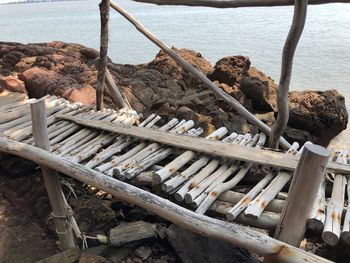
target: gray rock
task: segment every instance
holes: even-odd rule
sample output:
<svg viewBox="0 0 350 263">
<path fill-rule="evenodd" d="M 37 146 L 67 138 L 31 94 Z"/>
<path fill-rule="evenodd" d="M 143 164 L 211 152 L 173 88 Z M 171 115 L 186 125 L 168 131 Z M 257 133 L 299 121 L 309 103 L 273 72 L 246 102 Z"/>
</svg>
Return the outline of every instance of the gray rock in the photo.
<svg viewBox="0 0 350 263">
<path fill-rule="evenodd" d="M 168 228 L 167 235 L 168 240 L 175 250 L 183 263 L 200 263 L 204 262 L 213 263 L 236 263 L 240 262 L 251 263 L 255 263 L 260 262 L 255 255 L 244 249 L 233 246 L 223 241 L 207 238 L 191 232 L 177 226 L 172 225 Z"/>
<path fill-rule="evenodd" d="M 138 248 L 135 251 L 135 255 L 139 257 L 143 260 L 146 260 L 152 253 L 152 252 L 151 248 L 142 246 Z"/>
</svg>

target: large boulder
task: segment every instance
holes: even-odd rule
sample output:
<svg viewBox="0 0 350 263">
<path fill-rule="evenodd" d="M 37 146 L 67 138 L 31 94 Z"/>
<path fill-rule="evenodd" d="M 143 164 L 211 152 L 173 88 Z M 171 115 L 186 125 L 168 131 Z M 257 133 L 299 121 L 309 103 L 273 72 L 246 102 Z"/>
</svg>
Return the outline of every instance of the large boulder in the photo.
<svg viewBox="0 0 350 263">
<path fill-rule="evenodd" d="M 317 137 L 316 141 L 313 142 L 326 146 L 327 146 L 330 140 L 337 135 L 347 127 L 348 119 L 348 113 L 345 104 L 345 98 L 335 90 L 329 90 L 325 91 L 311 91 L 291 92 L 289 96 L 289 108 L 290 116 L 288 125 L 294 128 L 304 130 L 310 132 L 310 134 Z"/>
<path fill-rule="evenodd" d="M 260 262 L 257 257 L 257 256 L 244 249 L 238 247 L 234 247 L 230 244 L 221 240 L 217 240 L 209 237 L 205 237 L 194 233 L 184 229 L 175 225 L 170 225 L 166 232 L 166 238 L 177 253 L 182 262 L 187 263 L 200 263 L 204 262 L 219 263 L 228 263 L 232 262 L 243 263 L 256 263 Z"/>
<path fill-rule="evenodd" d="M 24 82 L 30 97 L 39 98 L 44 96 L 47 94 L 53 94 L 58 95 L 57 85 L 60 80 L 62 82 L 61 76 L 53 71 L 48 70 L 36 67 L 29 69 L 18 76 Z"/>
<path fill-rule="evenodd" d="M 276 94 L 276 90 L 277 86 L 273 80 L 260 71 L 253 67 L 251 67 L 246 73 L 246 75 L 241 79 L 240 84 L 240 89 L 245 96 L 252 101 L 253 107 L 255 111 L 269 112 L 270 111 L 277 111 Z"/>
<path fill-rule="evenodd" d="M 246 74 L 250 67 L 250 61 L 248 57 L 240 56 L 231 56 L 220 59 L 214 66 L 214 71 L 207 76 L 213 81 L 217 80 L 221 83 L 224 83 L 230 86 L 234 86 L 234 85 L 239 83 Z"/>
</svg>

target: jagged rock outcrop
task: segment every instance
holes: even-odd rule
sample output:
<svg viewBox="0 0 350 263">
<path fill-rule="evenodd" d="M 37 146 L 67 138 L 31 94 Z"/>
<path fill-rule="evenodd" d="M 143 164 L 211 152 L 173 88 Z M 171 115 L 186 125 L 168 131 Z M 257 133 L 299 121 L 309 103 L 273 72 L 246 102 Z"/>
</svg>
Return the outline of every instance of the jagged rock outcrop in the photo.
<svg viewBox="0 0 350 263">
<path fill-rule="evenodd" d="M 230 131 L 243 132 L 257 132 L 255 128 L 250 125 L 230 108 L 227 103 L 216 95 L 190 74 L 185 71 L 172 59 L 161 50 L 151 62 L 140 65 L 127 65 L 115 64 L 109 59 L 108 67 L 116 83 L 124 93 L 135 110 L 146 115 L 152 112 L 160 114 L 165 121 L 174 116 L 194 119 L 208 133 L 217 127 L 226 126 Z M 80 101 L 86 104 L 92 104 L 96 101 L 94 89 L 97 81 L 97 63 L 99 54 L 97 50 L 76 44 L 69 44 L 62 42 L 55 42 L 38 44 L 0 43 L 0 76 L 12 76 L 5 78 L 15 79 L 19 84 L 21 79 L 30 97 L 40 97 L 50 93 L 75 101 Z M 242 56 L 233 56 L 220 59 L 214 67 L 199 53 L 191 50 L 173 48 L 174 51 L 212 80 L 220 88 L 236 99 L 265 122 L 271 125 L 277 115 L 276 91 L 277 87 L 273 80 L 252 66 L 249 58 Z M 315 92 L 317 91 L 297 92 L 292 91 L 289 97 L 290 118 L 285 136 L 291 140 L 302 143 L 308 140 L 324 145 L 328 144 L 329 140 L 346 128 L 348 117 L 344 101 L 344 97 L 335 91 Z M 105 94 L 105 101 L 108 106 L 114 107 L 106 89 Z"/>
</svg>

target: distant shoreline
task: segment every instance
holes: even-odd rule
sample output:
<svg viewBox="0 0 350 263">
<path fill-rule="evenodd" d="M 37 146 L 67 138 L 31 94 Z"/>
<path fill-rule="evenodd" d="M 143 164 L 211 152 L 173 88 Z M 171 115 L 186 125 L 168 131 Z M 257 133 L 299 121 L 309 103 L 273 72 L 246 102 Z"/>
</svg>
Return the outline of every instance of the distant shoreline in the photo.
<svg viewBox="0 0 350 263">
<path fill-rule="evenodd" d="M 42 3 L 59 2 L 70 2 L 83 1 L 87 1 L 85 0 L 28 0 L 24 1 L 11 2 L 5 3 L 0 3 L 0 5 L 9 5 L 26 4 L 33 4 Z"/>
</svg>

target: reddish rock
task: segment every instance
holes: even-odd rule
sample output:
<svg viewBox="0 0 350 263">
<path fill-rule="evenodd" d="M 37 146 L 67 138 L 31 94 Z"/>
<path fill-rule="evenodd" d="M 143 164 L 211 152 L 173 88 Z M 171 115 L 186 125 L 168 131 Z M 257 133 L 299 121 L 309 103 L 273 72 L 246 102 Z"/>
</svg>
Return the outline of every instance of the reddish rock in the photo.
<svg viewBox="0 0 350 263">
<path fill-rule="evenodd" d="M 86 85 L 86 86 L 80 89 L 74 89 L 72 90 L 67 98 L 69 100 L 73 102 L 80 102 L 84 104 L 85 105 L 92 105 L 96 103 L 96 90 L 91 86 L 90 85 Z"/>
<path fill-rule="evenodd" d="M 156 56 L 154 60 L 149 63 L 147 67 L 153 69 L 155 69 L 162 73 L 162 74 L 167 75 L 176 80 L 180 86 L 184 88 L 197 87 L 203 83 L 189 73 L 183 70 L 172 58 L 162 51 L 160 51 Z M 195 51 L 187 49 L 178 49 L 173 47 L 172 50 L 174 51 L 185 60 L 205 75 L 209 74 L 213 69 L 210 63 L 199 53 Z"/>
<path fill-rule="evenodd" d="M 348 113 L 345 104 L 345 98 L 335 90 L 329 90 L 327 91 L 311 91 L 291 92 L 289 96 L 289 106 L 290 116 L 288 125 L 294 128 L 304 130 L 310 132 L 312 135 L 318 138 L 312 142 L 327 146 L 330 140 L 342 131 L 346 129 L 348 121 Z"/>
<path fill-rule="evenodd" d="M 163 52 L 159 52 L 153 61 L 147 64 L 139 65 L 124 65 L 108 62 L 108 67 L 117 85 L 125 94 L 134 109 L 146 116 L 151 113 L 156 113 L 162 116 L 162 124 L 177 115 L 194 116 L 200 126 L 207 132 L 224 125 L 231 132 L 243 132 L 248 130 L 255 131 L 243 118 L 237 115 L 227 102 L 215 94 L 190 74 L 182 70 L 175 61 Z M 95 90 L 97 75 L 97 63 L 98 51 L 76 44 L 72 44 L 56 41 L 56 42 L 26 45 L 18 43 L 0 42 L 0 74 L 5 76 L 17 73 L 24 82 L 29 95 L 33 97 L 40 97 L 48 94 L 59 95 L 74 101 L 80 101 L 87 104 L 94 103 Z M 251 112 L 262 114 L 269 113 L 273 115 L 264 121 L 270 124 L 277 115 L 276 98 L 276 85 L 272 79 L 250 65 L 249 59 L 242 56 L 235 56 L 224 58 L 218 61 L 214 69 L 210 64 L 200 53 L 190 50 L 172 48 L 175 52 L 214 81 L 216 85 L 239 101 Z M 346 126 L 347 120 L 344 98 L 336 92 L 330 92 L 296 93 L 292 92 L 290 96 L 291 101 L 290 106 L 291 115 L 289 125 L 286 131 L 287 136 L 293 140 L 303 141 L 310 140 L 317 143 L 326 144 L 330 137 L 334 136 Z M 104 94 L 106 107 L 114 107 L 107 90 Z"/>
<path fill-rule="evenodd" d="M 30 97 L 39 98 L 48 94 L 62 96 L 64 96 L 70 93 L 72 89 L 81 87 L 76 81 L 76 80 L 70 77 L 63 76 L 53 71 L 51 71 L 41 68 L 36 67 L 29 69 L 19 75 L 19 78 L 24 81 L 25 85 Z"/>
<path fill-rule="evenodd" d="M 221 83 L 224 83 L 230 86 L 234 86 L 235 84 L 239 84 L 243 76 L 245 76 L 250 67 L 250 61 L 248 57 L 240 56 L 231 56 L 220 59 L 214 66 L 214 71 L 207 76 L 213 81 L 217 80 Z"/>
<path fill-rule="evenodd" d="M 49 93 L 48 92 L 49 89 L 53 90 L 53 87 L 56 85 L 60 78 L 58 74 L 52 71 L 49 71 L 36 67 L 29 69 L 19 75 L 19 78 L 24 82 L 30 97 L 39 98 L 44 96 Z"/>
<path fill-rule="evenodd" d="M 0 78 L 0 89 L 6 89 L 10 91 L 22 93 L 27 93 L 27 91 L 25 88 L 24 82 L 16 78 L 11 76 L 6 76 L 8 77 L 4 77 Z"/>
</svg>

